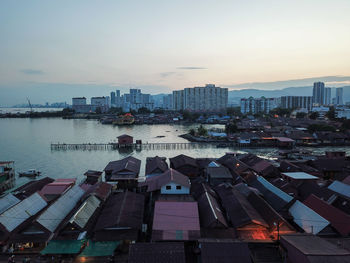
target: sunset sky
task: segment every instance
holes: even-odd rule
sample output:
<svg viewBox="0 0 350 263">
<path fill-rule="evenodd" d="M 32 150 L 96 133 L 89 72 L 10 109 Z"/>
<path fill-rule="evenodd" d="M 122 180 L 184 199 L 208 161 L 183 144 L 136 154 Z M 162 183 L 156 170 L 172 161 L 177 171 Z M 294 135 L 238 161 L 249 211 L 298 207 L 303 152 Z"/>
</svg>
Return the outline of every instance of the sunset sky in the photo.
<svg viewBox="0 0 350 263">
<path fill-rule="evenodd" d="M 0 4 L 0 88 L 37 83 L 83 85 L 88 84 L 125 87 L 152 86 L 164 87 L 165 91 L 209 83 L 225 86 L 254 82 L 266 82 L 327 76 L 350 76 L 350 0 L 288 0 L 208 1 L 204 0 L 182 1 L 153 0 L 141 1 L 91 1 L 87 0 L 49 1 L 32 1 L 2 0 Z"/>
</svg>

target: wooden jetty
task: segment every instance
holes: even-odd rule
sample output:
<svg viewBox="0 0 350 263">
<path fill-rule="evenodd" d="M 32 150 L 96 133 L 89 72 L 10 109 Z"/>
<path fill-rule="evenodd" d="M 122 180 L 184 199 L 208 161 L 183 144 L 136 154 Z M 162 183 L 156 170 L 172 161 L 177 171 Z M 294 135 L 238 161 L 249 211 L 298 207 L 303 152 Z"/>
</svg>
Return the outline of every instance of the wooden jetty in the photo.
<svg viewBox="0 0 350 263">
<path fill-rule="evenodd" d="M 232 142 L 194 142 L 172 143 L 161 143 L 163 142 L 155 143 L 142 143 L 122 144 L 112 143 L 84 143 L 78 144 L 56 143 L 51 143 L 51 150 L 56 151 L 64 151 L 71 150 L 84 151 L 101 150 L 99 151 L 108 150 L 121 150 L 126 149 L 133 150 L 179 150 L 209 148 L 273 148 L 277 148 L 277 145 L 251 145 L 243 144 Z"/>
</svg>

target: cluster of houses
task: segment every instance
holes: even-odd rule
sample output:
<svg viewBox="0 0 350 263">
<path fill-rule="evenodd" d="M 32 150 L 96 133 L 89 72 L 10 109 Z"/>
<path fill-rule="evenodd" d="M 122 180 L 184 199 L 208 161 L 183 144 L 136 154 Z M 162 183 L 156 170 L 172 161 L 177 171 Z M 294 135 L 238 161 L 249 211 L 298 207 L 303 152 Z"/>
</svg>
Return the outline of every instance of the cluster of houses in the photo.
<svg viewBox="0 0 350 263">
<path fill-rule="evenodd" d="M 145 175 L 140 175 L 141 161 L 131 156 L 120 160 L 109 162 L 103 171 L 86 171 L 84 182 L 78 184 L 75 179 L 56 179 L 46 178 L 31 181 L 0 198 L 0 239 L 4 253 L 31 254 L 44 259 L 56 258 L 78 262 L 184 262 L 286 262 L 290 263 L 317 262 L 350 262 L 350 159 L 342 152 L 329 152 L 311 160 L 297 161 L 286 158 L 278 162 L 272 162 L 252 154 L 227 153 L 220 158 L 193 158 L 184 154 L 168 159 L 158 156 L 146 158 Z"/>
</svg>

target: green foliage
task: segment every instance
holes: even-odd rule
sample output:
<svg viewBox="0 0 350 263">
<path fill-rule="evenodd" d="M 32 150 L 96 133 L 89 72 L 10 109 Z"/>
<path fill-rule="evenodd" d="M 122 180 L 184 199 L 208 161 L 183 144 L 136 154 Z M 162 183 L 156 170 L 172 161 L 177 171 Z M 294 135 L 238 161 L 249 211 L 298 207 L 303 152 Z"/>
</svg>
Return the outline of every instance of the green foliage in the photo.
<svg viewBox="0 0 350 263">
<path fill-rule="evenodd" d="M 225 130 L 226 134 L 230 134 L 235 133 L 238 131 L 237 125 L 234 123 L 230 123 L 225 126 Z"/>
<path fill-rule="evenodd" d="M 186 110 L 184 111 L 183 112 L 183 119 L 187 121 L 192 121 L 192 122 L 197 120 L 199 118 L 200 114 L 198 113 L 193 113 Z"/>
<path fill-rule="evenodd" d="M 196 133 L 194 129 L 190 129 L 189 133 L 190 135 L 195 136 L 195 132 Z"/>
<path fill-rule="evenodd" d="M 108 113 L 121 115 L 122 114 L 124 113 L 121 107 L 113 107 L 109 109 Z"/>
<path fill-rule="evenodd" d="M 206 128 L 204 128 L 201 124 L 200 126 L 197 130 L 198 135 L 201 136 L 206 136 L 208 133 Z"/>
<path fill-rule="evenodd" d="M 96 114 L 101 114 L 102 112 L 101 107 L 97 107 L 95 111 Z"/>
<path fill-rule="evenodd" d="M 303 112 L 297 112 L 296 117 L 297 118 L 299 119 L 304 118 L 307 116 L 307 113 Z"/>
<path fill-rule="evenodd" d="M 333 120 L 335 119 L 335 109 L 333 105 L 332 108 L 331 106 L 329 110 L 326 114 L 326 117 L 328 117 L 328 119 Z"/>
<path fill-rule="evenodd" d="M 227 115 L 232 116 L 242 116 L 242 114 L 240 110 L 240 107 L 231 107 L 227 108 Z"/>
<path fill-rule="evenodd" d="M 316 112 L 312 112 L 309 116 L 309 118 L 314 120 L 318 118 L 319 117 L 319 113 L 315 111 Z"/>
<path fill-rule="evenodd" d="M 336 128 L 335 127 L 324 124 L 313 124 L 308 126 L 308 130 L 311 132 L 322 131 L 332 131 L 332 132 L 336 131 Z"/>
<path fill-rule="evenodd" d="M 142 107 L 138 109 L 138 113 L 141 114 L 146 114 L 152 112 L 150 110 L 145 107 Z"/>
</svg>

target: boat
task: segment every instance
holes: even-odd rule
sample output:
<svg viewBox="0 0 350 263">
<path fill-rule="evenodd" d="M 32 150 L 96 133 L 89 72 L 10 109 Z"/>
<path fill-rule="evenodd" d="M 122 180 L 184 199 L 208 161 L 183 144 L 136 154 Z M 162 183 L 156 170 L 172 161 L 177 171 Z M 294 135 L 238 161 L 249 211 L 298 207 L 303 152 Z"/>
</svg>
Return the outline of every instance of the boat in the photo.
<svg viewBox="0 0 350 263">
<path fill-rule="evenodd" d="M 14 161 L 0 161 L 0 194 L 1 194 L 7 190 L 14 187 L 15 185 L 15 176 Z"/>
<path fill-rule="evenodd" d="M 127 113 L 121 116 L 117 116 L 119 117 L 114 121 L 111 123 L 114 125 L 130 125 L 134 123 L 135 121 L 135 120 L 134 116 L 129 113 Z"/>
<path fill-rule="evenodd" d="M 30 170 L 24 172 L 20 172 L 19 175 L 19 177 L 35 177 L 40 176 L 41 172 L 34 169 L 30 169 Z"/>
</svg>

